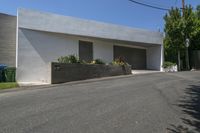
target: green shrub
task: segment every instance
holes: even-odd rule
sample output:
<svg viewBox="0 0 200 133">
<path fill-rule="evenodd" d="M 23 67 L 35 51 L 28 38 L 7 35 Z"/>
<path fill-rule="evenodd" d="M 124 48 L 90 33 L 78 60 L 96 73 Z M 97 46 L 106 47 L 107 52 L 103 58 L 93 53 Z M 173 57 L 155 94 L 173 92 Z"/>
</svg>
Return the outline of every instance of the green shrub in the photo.
<svg viewBox="0 0 200 133">
<path fill-rule="evenodd" d="M 68 55 L 70 56 L 62 56 L 58 58 L 58 62 L 61 63 L 73 64 L 74 63 L 81 63 L 81 62 L 77 56 L 73 55 Z"/>
<path fill-rule="evenodd" d="M 80 63 L 79 58 L 77 56 L 73 55 L 69 55 L 68 58 L 69 58 L 69 62 L 72 63 Z"/>
<path fill-rule="evenodd" d="M 106 63 L 102 60 L 100 59 L 96 59 L 94 60 L 89 64 L 104 64 Z"/>
<path fill-rule="evenodd" d="M 58 62 L 61 63 L 71 63 L 69 61 L 69 57 L 67 56 L 62 56 L 58 58 Z"/>
<path fill-rule="evenodd" d="M 120 66 L 128 65 L 128 64 L 122 56 L 121 56 L 117 58 L 110 64 L 115 65 L 122 65 Z"/>
<path fill-rule="evenodd" d="M 163 63 L 163 68 L 168 68 L 176 65 L 176 63 L 172 63 L 172 62 L 167 61 Z"/>
<path fill-rule="evenodd" d="M 82 64 L 89 64 L 84 60 L 79 60 L 79 63 Z"/>
</svg>

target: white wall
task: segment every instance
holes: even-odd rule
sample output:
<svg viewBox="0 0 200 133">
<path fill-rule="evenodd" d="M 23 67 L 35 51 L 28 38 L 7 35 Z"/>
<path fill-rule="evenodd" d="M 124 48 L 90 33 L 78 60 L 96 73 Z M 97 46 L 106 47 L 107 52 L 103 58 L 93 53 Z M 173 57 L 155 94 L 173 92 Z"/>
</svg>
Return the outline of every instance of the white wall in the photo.
<svg viewBox="0 0 200 133">
<path fill-rule="evenodd" d="M 92 42 L 93 44 L 93 59 L 101 59 L 107 63 L 109 63 L 113 61 L 113 47 L 114 43 L 109 42 L 105 40 L 106 41 L 92 38 L 84 37 L 73 36 L 73 40 L 74 39 L 78 42 L 80 41 L 78 40 Z"/>
<path fill-rule="evenodd" d="M 49 72 L 48 68 L 49 62 L 56 61 L 58 57 L 67 55 L 72 54 L 77 54 L 78 56 L 78 42 L 76 39 L 70 38 L 65 35 L 50 33 L 35 31 L 27 30 L 23 29 L 19 29 L 18 36 L 18 56 L 17 77 L 17 81 L 20 82 L 27 82 L 38 83 L 36 82 L 44 83 L 48 83 L 50 80 Z"/>
<path fill-rule="evenodd" d="M 148 47 L 147 50 L 147 69 L 153 70 L 157 70 L 162 71 L 163 54 L 163 50 L 162 46 L 156 46 L 152 47 Z"/>
<path fill-rule="evenodd" d="M 93 42 L 93 58 L 100 58 L 110 63 L 113 59 L 113 45 L 111 41 L 99 41 L 99 39 L 91 39 L 91 37 L 96 38 L 107 39 L 114 40 L 120 42 L 142 42 L 137 44 L 139 47 L 141 43 L 145 43 L 145 47 L 150 47 L 152 44 L 157 47 L 152 47 L 147 49 L 147 65 L 148 69 L 155 69 L 160 70 L 160 65 L 162 61 L 162 53 L 161 51 L 162 47 L 163 37 L 162 33 L 149 31 L 116 25 L 87 20 L 80 19 L 71 17 L 67 17 L 59 15 L 23 9 L 18 10 L 17 23 L 17 41 L 16 45 L 17 49 L 16 53 L 17 57 L 17 65 L 17 82 L 33 82 L 48 83 L 50 79 L 48 73 L 47 65 L 49 65 L 49 62 L 56 61 L 58 57 L 67 55 L 74 54 L 78 55 L 78 40 L 85 40 Z M 68 36 L 64 34 L 80 36 L 87 36 L 88 38 L 82 37 Z M 41 31 L 47 31 L 45 32 L 39 32 Z"/>
<path fill-rule="evenodd" d="M 67 55 L 74 54 L 78 56 L 79 51 L 79 40 L 88 41 L 93 42 L 93 58 L 95 59 L 100 58 L 108 63 L 113 60 L 113 45 L 121 45 L 119 44 L 111 43 L 111 41 L 106 41 L 90 38 L 70 36 L 69 35 L 53 33 L 37 31 L 20 28 L 18 30 L 18 49 L 17 54 L 18 52 L 17 61 L 18 62 L 17 69 L 17 75 L 16 75 L 18 83 L 40 83 L 38 84 L 45 83 L 50 83 L 50 77 L 49 62 L 57 61 L 58 57 Z M 162 59 L 161 54 L 162 56 L 162 46 L 157 46 L 155 47 L 146 47 L 147 51 L 147 68 L 149 69 L 160 70 Z M 139 48 L 145 48 L 144 46 Z M 124 44 L 122 45 L 129 46 Z"/>
<path fill-rule="evenodd" d="M 108 43 L 101 41 L 94 41 L 93 50 L 93 58 L 96 59 L 101 59 L 106 62 L 109 63 L 113 61 L 113 45 L 112 43 Z"/>
<path fill-rule="evenodd" d="M 17 50 L 18 55 L 17 59 L 18 63 L 17 70 L 17 75 L 16 75 L 18 83 L 24 83 L 28 82 L 35 83 L 50 83 L 50 70 L 48 69 L 50 65 L 50 62 L 57 61 L 58 57 L 63 56 L 69 55 L 73 54 L 78 56 L 79 52 L 79 40 L 88 41 L 94 42 L 93 43 L 93 58 L 95 59 L 99 58 L 103 60 L 108 63 L 112 61 L 113 59 L 113 44 L 108 42 L 96 40 L 97 39 L 90 39 L 82 37 L 78 37 L 61 34 L 45 32 L 23 29 L 20 28 L 18 31 L 18 52 Z"/>
<path fill-rule="evenodd" d="M 71 17 L 54 14 L 31 10 L 25 9 L 19 9 L 18 12 L 19 24 L 17 25 L 21 28 L 24 28 L 36 30 L 40 30 L 50 32 L 69 34 L 81 36 L 85 36 L 92 37 L 108 39 L 125 41 L 134 42 L 138 42 L 150 44 L 161 45 L 163 42 L 163 34 L 159 32 L 150 31 L 146 30 L 123 26 L 112 24 L 105 23 L 89 20 L 82 19 Z"/>
</svg>

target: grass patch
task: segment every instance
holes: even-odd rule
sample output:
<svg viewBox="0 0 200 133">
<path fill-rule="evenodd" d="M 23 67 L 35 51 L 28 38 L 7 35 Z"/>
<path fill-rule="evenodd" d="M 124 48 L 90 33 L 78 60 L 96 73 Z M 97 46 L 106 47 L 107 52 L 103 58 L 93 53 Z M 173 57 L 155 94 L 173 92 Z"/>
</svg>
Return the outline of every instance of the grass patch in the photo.
<svg viewBox="0 0 200 133">
<path fill-rule="evenodd" d="M 16 88 L 18 87 L 18 84 L 15 82 L 9 82 L 5 83 L 0 83 L 0 90 L 3 89 Z"/>
</svg>

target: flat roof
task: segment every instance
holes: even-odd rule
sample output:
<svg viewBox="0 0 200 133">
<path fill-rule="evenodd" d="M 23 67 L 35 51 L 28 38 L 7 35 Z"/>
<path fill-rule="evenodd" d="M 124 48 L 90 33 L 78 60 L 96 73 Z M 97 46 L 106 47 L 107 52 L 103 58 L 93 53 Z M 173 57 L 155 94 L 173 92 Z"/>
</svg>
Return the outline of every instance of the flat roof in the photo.
<svg viewBox="0 0 200 133">
<path fill-rule="evenodd" d="M 74 35 L 82 36 L 99 38 L 103 39 L 107 39 L 121 41 L 136 42 L 141 43 L 154 44 L 158 44 L 162 45 L 163 43 L 163 33 L 134 28 L 119 25 L 100 22 L 72 17 L 54 14 L 52 13 L 43 12 L 34 10 L 20 8 L 18 11 L 17 15 L 18 19 L 18 28 L 23 28 L 27 29 L 43 31 L 50 32 L 67 34 Z"/>
</svg>

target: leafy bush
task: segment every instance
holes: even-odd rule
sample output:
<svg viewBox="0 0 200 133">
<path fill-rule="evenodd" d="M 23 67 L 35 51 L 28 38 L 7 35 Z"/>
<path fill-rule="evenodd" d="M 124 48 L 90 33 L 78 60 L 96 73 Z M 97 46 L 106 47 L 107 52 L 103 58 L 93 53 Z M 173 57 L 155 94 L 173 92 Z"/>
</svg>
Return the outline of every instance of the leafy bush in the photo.
<svg viewBox="0 0 200 133">
<path fill-rule="evenodd" d="M 62 56 L 58 58 L 58 62 L 61 63 L 69 63 L 69 59 L 68 56 Z"/>
<path fill-rule="evenodd" d="M 84 60 L 79 60 L 79 63 L 82 64 L 89 64 Z"/>
<path fill-rule="evenodd" d="M 100 59 L 96 59 L 94 60 L 89 64 L 104 64 L 106 63 L 102 60 Z"/>
<path fill-rule="evenodd" d="M 83 64 L 88 64 L 88 63 L 83 60 L 78 60 L 80 59 L 76 56 L 74 55 L 70 55 L 68 56 L 62 56 L 58 58 L 58 62 L 61 63 L 72 64 L 76 63 Z M 121 66 L 128 65 L 128 64 L 123 57 L 119 56 L 121 57 L 116 58 L 111 64 L 112 65 L 119 65 Z M 89 64 L 107 64 L 101 59 L 96 59 L 94 60 L 90 63 Z"/>
<path fill-rule="evenodd" d="M 117 58 L 110 64 L 115 65 L 122 65 L 120 66 L 128 65 L 128 64 L 122 56 L 121 56 Z"/>
<path fill-rule="evenodd" d="M 81 62 L 78 57 L 77 57 L 74 55 L 70 55 L 68 56 L 62 56 L 58 58 L 58 62 L 61 63 L 65 63 L 69 64 L 76 63 L 81 63 Z"/>
<path fill-rule="evenodd" d="M 168 68 L 176 65 L 176 63 L 172 63 L 172 62 L 167 61 L 163 63 L 163 68 Z"/>
<path fill-rule="evenodd" d="M 80 63 L 80 61 L 78 57 L 74 55 L 69 55 L 68 58 L 69 58 L 69 62 L 72 63 Z"/>
</svg>

